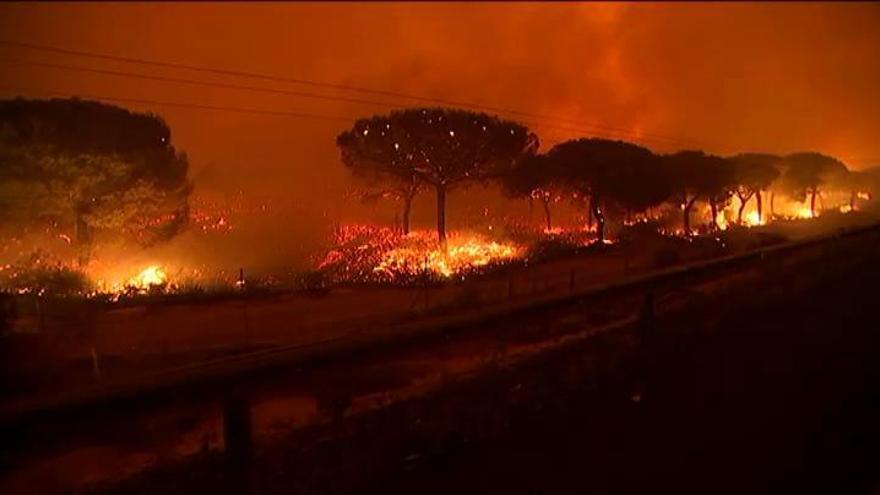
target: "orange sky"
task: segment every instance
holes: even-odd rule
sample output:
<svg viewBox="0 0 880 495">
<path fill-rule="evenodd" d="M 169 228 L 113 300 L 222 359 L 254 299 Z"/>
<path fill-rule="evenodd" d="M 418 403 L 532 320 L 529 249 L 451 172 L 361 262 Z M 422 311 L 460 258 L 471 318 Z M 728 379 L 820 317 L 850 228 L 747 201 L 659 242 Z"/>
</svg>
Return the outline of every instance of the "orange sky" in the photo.
<svg viewBox="0 0 880 495">
<path fill-rule="evenodd" d="M 0 4 L 0 38 L 88 51 L 301 78 L 470 102 L 552 116 L 581 123 L 561 126 L 589 128 L 581 133 L 531 124 L 547 145 L 601 126 L 616 129 L 605 134 L 632 140 L 632 132 L 647 136 L 642 143 L 658 151 L 698 147 L 720 153 L 749 150 L 781 153 L 812 148 L 842 157 L 853 169 L 880 164 L 880 4 L 550 4 L 546 3 L 482 4 L 233 4 L 64 4 Z M 198 188 L 228 191 L 240 188 L 310 201 L 338 197 L 350 178 L 339 162 L 333 140 L 347 122 L 222 112 L 139 104 L 125 105 L 162 114 L 171 126 L 176 144 L 189 153 Z M 351 118 L 387 111 L 388 107 L 91 74 L 8 63 L 9 59 L 69 64 L 387 101 L 400 105 L 403 100 L 331 90 L 148 67 L 0 46 L 0 97 L 51 91 L 312 113 Z M 658 135 L 676 139 L 653 140 Z"/>
</svg>

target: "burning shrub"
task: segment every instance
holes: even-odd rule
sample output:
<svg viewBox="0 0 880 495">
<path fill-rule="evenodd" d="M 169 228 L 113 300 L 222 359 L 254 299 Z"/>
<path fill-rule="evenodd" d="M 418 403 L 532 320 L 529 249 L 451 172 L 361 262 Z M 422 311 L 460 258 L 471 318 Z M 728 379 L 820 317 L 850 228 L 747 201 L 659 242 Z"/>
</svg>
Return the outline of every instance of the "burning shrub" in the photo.
<svg viewBox="0 0 880 495">
<path fill-rule="evenodd" d="M 10 292 L 21 294 L 31 294 L 51 296 L 72 296 L 85 294 L 90 288 L 90 283 L 88 278 L 84 273 L 60 264 L 45 265 L 40 264 L 32 265 L 7 265 L 0 270 L 0 287 Z"/>
<path fill-rule="evenodd" d="M 400 245 L 403 235 L 392 228 L 355 225 L 341 227 L 334 232 L 333 239 L 334 246 L 317 265 L 317 271 L 323 276 L 322 285 L 325 281 L 334 282 L 366 282 L 375 280 L 373 269 L 382 261 L 382 255 Z M 313 278 L 319 276 L 315 274 Z"/>
<path fill-rule="evenodd" d="M 439 246 L 433 233 L 424 231 L 415 232 L 405 235 L 389 228 L 362 226 L 348 226 L 340 229 L 336 234 L 336 247 L 329 251 L 317 267 L 329 282 L 366 283 L 392 283 L 400 285 L 408 285 L 429 279 L 440 280 L 482 272 L 521 257 L 523 250 L 515 244 L 489 240 L 478 235 L 457 233 L 450 236 L 445 250 Z"/>
</svg>

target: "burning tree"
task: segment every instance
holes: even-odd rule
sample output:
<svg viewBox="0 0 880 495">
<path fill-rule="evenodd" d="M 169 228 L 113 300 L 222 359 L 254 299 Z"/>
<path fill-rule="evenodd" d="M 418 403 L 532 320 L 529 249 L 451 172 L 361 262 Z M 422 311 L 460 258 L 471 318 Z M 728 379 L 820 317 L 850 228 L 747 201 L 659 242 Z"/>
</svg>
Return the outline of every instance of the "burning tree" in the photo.
<svg viewBox="0 0 880 495">
<path fill-rule="evenodd" d="M 798 200 L 804 200 L 808 195 L 810 199 L 810 214 L 812 218 L 816 216 L 815 204 L 822 185 L 837 180 L 848 172 L 847 167 L 840 161 L 835 158 L 815 152 L 800 152 L 785 156 L 781 162 L 784 172 L 780 179 L 780 185 L 787 194 Z"/>
<path fill-rule="evenodd" d="M 185 155 L 177 152 L 171 144 L 169 127 L 158 116 L 133 113 L 118 107 L 75 99 L 33 100 L 17 99 L 0 103 L 0 188 L 3 205 L 0 220 L 4 226 L 24 230 L 46 224 L 72 229 L 80 253 L 79 260 L 82 265 L 88 260 L 90 248 L 97 237 L 118 237 L 146 245 L 168 239 L 182 230 L 188 220 L 188 198 L 192 189 L 187 177 L 188 163 Z"/>
<path fill-rule="evenodd" d="M 443 108 L 422 108 L 395 111 L 390 114 L 358 120 L 352 129 L 341 134 L 336 140 L 346 166 L 364 175 L 399 181 L 417 181 L 435 189 L 437 200 L 437 233 L 441 244 L 446 245 L 446 205 L 448 192 L 456 187 L 497 178 L 504 175 L 524 157 L 534 153 L 538 145 L 537 137 L 522 125 L 482 113 Z"/>
<path fill-rule="evenodd" d="M 703 198 L 707 201 L 712 211 L 712 225 L 717 226 L 716 220 L 718 203 L 728 197 L 734 184 L 733 168 L 728 161 L 723 158 L 705 153 L 701 151 L 682 151 L 664 157 L 664 162 L 672 184 L 672 188 L 675 192 L 674 197 L 682 208 L 683 214 L 683 230 L 686 235 L 691 234 L 690 223 L 690 213 L 694 204 L 698 199 Z"/>
<path fill-rule="evenodd" d="M 742 153 L 729 158 L 734 167 L 736 186 L 735 192 L 740 201 L 737 217 L 738 223 L 743 224 L 743 212 L 748 201 L 754 196 L 756 200 L 756 207 L 759 220 L 763 218 L 762 191 L 766 190 L 779 176 L 778 164 L 781 158 L 775 155 L 759 153 Z"/>
<path fill-rule="evenodd" d="M 558 144 L 547 153 L 546 158 L 551 164 L 549 168 L 559 183 L 563 183 L 581 196 L 589 199 L 589 209 L 597 224 L 597 237 L 600 242 L 605 240 L 606 206 L 615 206 L 631 211 L 639 211 L 660 203 L 668 197 L 668 188 L 655 156 L 650 150 L 630 143 L 600 139 L 578 139 Z"/>
<path fill-rule="evenodd" d="M 560 200 L 563 194 L 564 184 L 560 182 L 560 177 L 551 168 L 552 162 L 543 155 L 533 155 L 521 162 L 503 178 L 503 189 L 506 194 L 513 197 L 535 199 L 541 202 L 545 216 L 545 224 L 548 231 L 552 229 L 551 205 Z"/>
</svg>

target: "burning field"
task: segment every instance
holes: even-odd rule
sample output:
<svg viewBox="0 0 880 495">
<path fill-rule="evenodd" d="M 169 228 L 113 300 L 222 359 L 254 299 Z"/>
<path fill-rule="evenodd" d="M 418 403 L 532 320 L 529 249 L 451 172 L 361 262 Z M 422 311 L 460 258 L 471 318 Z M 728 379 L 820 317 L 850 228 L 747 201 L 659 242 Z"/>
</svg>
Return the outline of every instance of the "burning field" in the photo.
<svg viewBox="0 0 880 495">
<path fill-rule="evenodd" d="M 342 165 L 352 173 L 359 202 L 395 202 L 395 222 L 377 223 L 380 209 L 328 233 L 328 227 L 350 213 L 332 213 L 316 196 L 314 210 L 304 206 L 304 198 L 249 197 L 239 188 L 235 194 L 196 195 L 187 155 L 171 144 L 169 126 L 157 115 L 137 115 L 110 105 L 63 100 L 6 102 L 9 109 L 84 135 L 59 141 L 53 133 L 34 137 L 14 119 L 9 121 L 12 131 L 0 141 L 6 157 L 0 187 L 18 194 L 0 214 L 0 291 L 21 295 L 101 298 L 109 301 L 166 294 L 252 292 L 256 289 L 291 290 L 347 284 L 407 285 L 458 280 L 511 265 L 532 263 L 585 250 L 614 250 L 630 226 L 689 242 L 699 235 L 718 240 L 723 231 L 855 212 L 872 200 L 871 193 L 880 190 L 880 168 L 871 173 L 852 170 L 835 157 L 814 152 L 798 152 L 780 156 L 752 152 L 723 157 L 697 150 L 657 153 L 636 143 L 592 137 L 572 138 L 543 151 L 538 134 L 520 122 L 460 108 L 412 108 L 358 119 L 335 139 Z M 435 230 L 409 229 L 414 208 L 419 216 L 425 196 L 434 196 Z M 448 205 L 450 197 L 480 186 L 483 190 L 465 201 L 470 217 Z M 529 217 L 509 215 L 513 201 L 529 204 Z M 73 109 L 80 113 L 77 126 L 61 118 Z M 488 189 L 500 194 L 495 204 Z M 149 123 L 150 132 L 140 130 L 143 122 Z M 533 206 L 543 209 L 535 219 Z"/>
<path fill-rule="evenodd" d="M 331 233 L 329 246 L 314 260 L 312 270 L 258 277 L 247 271 L 206 265 L 178 254 L 142 253 L 137 256 L 97 255 L 84 266 L 78 266 L 62 251 L 39 250 L 17 260 L 0 265 L 0 283 L 4 290 L 21 295 L 84 297 L 115 301 L 165 294 L 236 292 L 256 288 L 296 289 L 318 285 L 324 287 L 340 284 L 357 284 L 405 286 L 462 279 L 487 273 L 504 266 L 536 262 L 562 254 L 572 254 L 597 244 L 595 228 L 577 227 L 542 229 L 527 225 L 511 226 L 486 232 L 456 231 L 450 233 L 444 250 L 433 230 L 416 230 L 404 235 L 399 229 L 384 226 L 353 224 L 338 227 Z M 616 226 L 601 244 L 613 245 L 626 228 L 650 228 L 658 236 L 688 238 L 716 235 L 734 227 L 747 229 L 782 223 L 810 221 L 827 214 L 845 214 L 859 210 L 827 196 L 827 209 L 812 213 L 808 204 L 777 198 L 773 215 L 758 212 L 753 204 L 746 204 L 739 219 L 739 201 L 734 199 L 718 209 L 713 223 L 710 208 L 706 206 L 693 210 L 693 219 L 699 226 L 688 235 L 675 226 L 680 210 L 669 206 Z M 195 221 L 193 235 L 203 237 L 213 245 L 222 245 L 233 230 L 231 222 L 225 221 L 222 228 L 204 228 L 204 221 Z M 214 213 L 209 225 L 217 225 L 224 216 Z M 200 211 L 200 218 L 209 216 Z"/>
<path fill-rule="evenodd" d="M 492 240 L 478 234 L 455 233 L 449 237 L 445 251 L 439 244 L 433 231 L 416 231 L 406 235 L 392 228 L 357 225 L 340 227 L 334 234 L 334 246 L 316 266 L 332 282 L 392 283 L 405 284 L 428 279 L 440 280 L 471 275 L 523 258 L 526 251 L 525 246 L 509 241 Z"/>
</svg>

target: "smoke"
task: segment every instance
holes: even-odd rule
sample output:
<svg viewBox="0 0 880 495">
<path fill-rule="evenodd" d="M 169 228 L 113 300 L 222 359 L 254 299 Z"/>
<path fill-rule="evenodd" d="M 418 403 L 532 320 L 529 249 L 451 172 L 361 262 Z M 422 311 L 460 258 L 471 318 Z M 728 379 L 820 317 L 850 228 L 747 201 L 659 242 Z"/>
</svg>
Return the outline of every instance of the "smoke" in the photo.
<svg viewBox="0 0 880 495">
<path fill-rule="evenodd" d="M 873 4 L 552 4 L 540 3 L 334 4 L 6 4 L 0 7 L 0 29 L 6 38 L 99 52 L 311 79 L 481 104 L 554 116 L 581 123 L 529 123 L 541 136 L 545 146 L 578 135 L 603 135 L 636 141 L 660 152 L 696 147 L 723 154 L 746 150 L 782 153 L 811 148 L 839 157 L 855 170 L 879 163 L 880 63 L 875 50 L 880 44 L 880 6 Z M 300 256 L 334 220 L 369 218 L 385 222 L 393 217 L 395 205 L 365 206 L 341 200 L 355 183 L 340 164 L 333 138 L 347 126 L 346 121 L 314 120 L 131 104 L 132 109 L 159 112 L 170 123 L 175 144 L 189 154 L 198 193 L 227 197 L 239 192 L 270 197 L 286 213 L 238 251 L 252 253 L 274 242 L 273 263 L 294 251 Z M 354 118 L 387 111 L 384 107 L 104 76 L 25 66 L 3 66 L 2 82 L 36 97 L 45 90 L 303 112 Z M 72 63 L 148 73 L 150 68 L 2 47 L 0 57 Z M 415 224 L 430 225 L 433 212 L 430 198 L 420 198 L 415 210 Z M 339 95 L 349 93 L 250 80 L 250 84 Z M 479 194 L 451 198 L 453 226 L 461 202 L 484 201 Z M 162 70 L 170 75 L 233 82 L 233 78 Z M 493 211 L 503 207 L 499 198 L 486 203 Z M 367 99 L 392 101 L 381 96 L 359 95 Z M 20 93 L 3 89 L 3 97 Z"/>
</svg>

